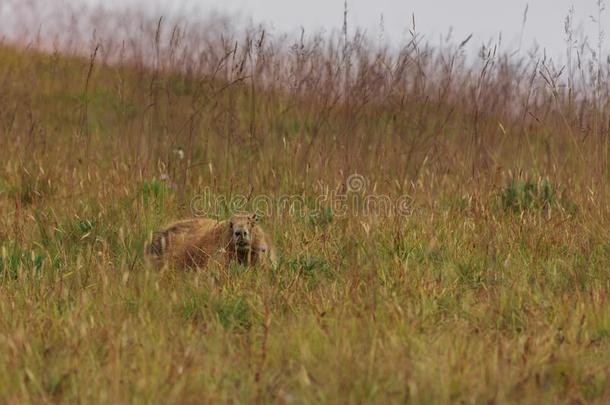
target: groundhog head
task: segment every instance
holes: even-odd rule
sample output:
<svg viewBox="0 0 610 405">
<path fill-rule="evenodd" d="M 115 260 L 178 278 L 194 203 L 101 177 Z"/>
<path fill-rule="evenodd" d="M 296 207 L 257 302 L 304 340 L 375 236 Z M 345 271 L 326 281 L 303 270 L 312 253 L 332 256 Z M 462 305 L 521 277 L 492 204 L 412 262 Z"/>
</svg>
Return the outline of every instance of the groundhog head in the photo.
<svg viewBox="0 0 610 405">
<path fill-rule="evenodd" d="M 257 220 L 256 214 L 237 214 L 230 218 L 229 222 L 229 226 L 231 234 L 231 240 L 237 250 L 245 251 L 251 249 L 252 239 L 252 232 Z"/>
</svg>

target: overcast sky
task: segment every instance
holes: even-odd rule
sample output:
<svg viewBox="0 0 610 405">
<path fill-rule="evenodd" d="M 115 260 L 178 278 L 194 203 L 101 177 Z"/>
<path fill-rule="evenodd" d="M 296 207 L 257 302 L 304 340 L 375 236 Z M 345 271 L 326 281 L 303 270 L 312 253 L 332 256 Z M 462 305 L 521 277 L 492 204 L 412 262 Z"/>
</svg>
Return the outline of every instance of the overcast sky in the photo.
<svg viewBox="0 0 610 405">
<path fill-rule="evenodd" d="M 592 43 L 597 44 L 598 27 L 591 17 L 597 17 L 597 0 L 394 0 L 348 0 L 349 25 L 352 29 L 357 26 L 366 29 L 372 38 L 380 38 L 380 22 L 383 15 L 384 39 L 395 43 L 406 36 L 414 14 L 416 20 L 417 30 L 433 42 L 452 29 L 454 38 L 459 42 L 470 34 L 474 34 L 471 44 L 475 46 L 498 36 L 502 32 L 504 44 L 516 48 L 521 37 L 524 12 L 528 5 L 527 21 L 523 34 L 523 48 L 528 48 L 536 43 L 554 57 L 565 52 L 564 22 L 570 6 L 574 5 L 575 15 L 575 26 L 582 36 L 588 35 Z M 72 0 L 76 2 L 86 2 L 114 7 L 139 4 L 148 11 L 156 14 L 182 10 L 195 18 L 213 10 L 239 15 L 246 21 L 262 22 L 280 32 L 294 32 L 303 27 L 309 32 L 322 29 L 329 30 L 340 28 L 342 24 L 344 0 L 176 0 L 170 1 L 154 0 Z M 606 10 L 602 17 L 603 27 L 610 29 L 610 10 Z M 605 49 L 610 49 L 606 42 Z"/>
</svg>

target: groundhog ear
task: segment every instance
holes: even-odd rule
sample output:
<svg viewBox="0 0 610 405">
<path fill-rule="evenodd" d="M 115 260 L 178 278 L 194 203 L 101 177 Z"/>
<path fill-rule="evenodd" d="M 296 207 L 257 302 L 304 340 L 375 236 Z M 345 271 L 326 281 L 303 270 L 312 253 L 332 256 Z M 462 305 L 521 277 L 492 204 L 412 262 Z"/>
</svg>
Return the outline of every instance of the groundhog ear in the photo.
<svg viewBox="0 0 610 405">
<path fill-rule="evenodd" d="M 254 213 L 255 214 L 251 214 L 249 218 L 252 223 L 256 223 L 258 220 L 258 216 Z"/>
</svg>

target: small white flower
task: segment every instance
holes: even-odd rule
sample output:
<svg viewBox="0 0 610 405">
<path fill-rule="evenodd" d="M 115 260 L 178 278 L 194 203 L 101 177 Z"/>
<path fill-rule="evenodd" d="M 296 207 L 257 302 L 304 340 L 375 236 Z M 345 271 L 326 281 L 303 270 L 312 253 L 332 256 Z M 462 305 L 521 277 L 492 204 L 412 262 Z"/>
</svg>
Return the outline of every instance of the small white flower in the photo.
<svg viewBox="0 0 610 405">
<path fill-rule="evenodd" d="M 176 149 L 174 149 L 174 153 L 180 160 L 184 159 L 184 150 L 180 147 Z"/>
</svg>

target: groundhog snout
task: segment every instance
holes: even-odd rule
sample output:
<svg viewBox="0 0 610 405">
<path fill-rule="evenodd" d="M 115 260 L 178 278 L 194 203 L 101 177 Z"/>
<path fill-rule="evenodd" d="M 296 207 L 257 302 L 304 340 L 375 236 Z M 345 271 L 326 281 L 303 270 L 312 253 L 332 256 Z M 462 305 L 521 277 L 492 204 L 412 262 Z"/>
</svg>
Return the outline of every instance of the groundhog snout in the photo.
<svg viewBox="0 0 610 405">
<path fill-rule="evenodd" d="M 249 241 L 249 232 L 245 229 L 235 229 L 233 233 L 234 239 L 236 242 L 241 243 L 248 243 Z"/>
</svg>

